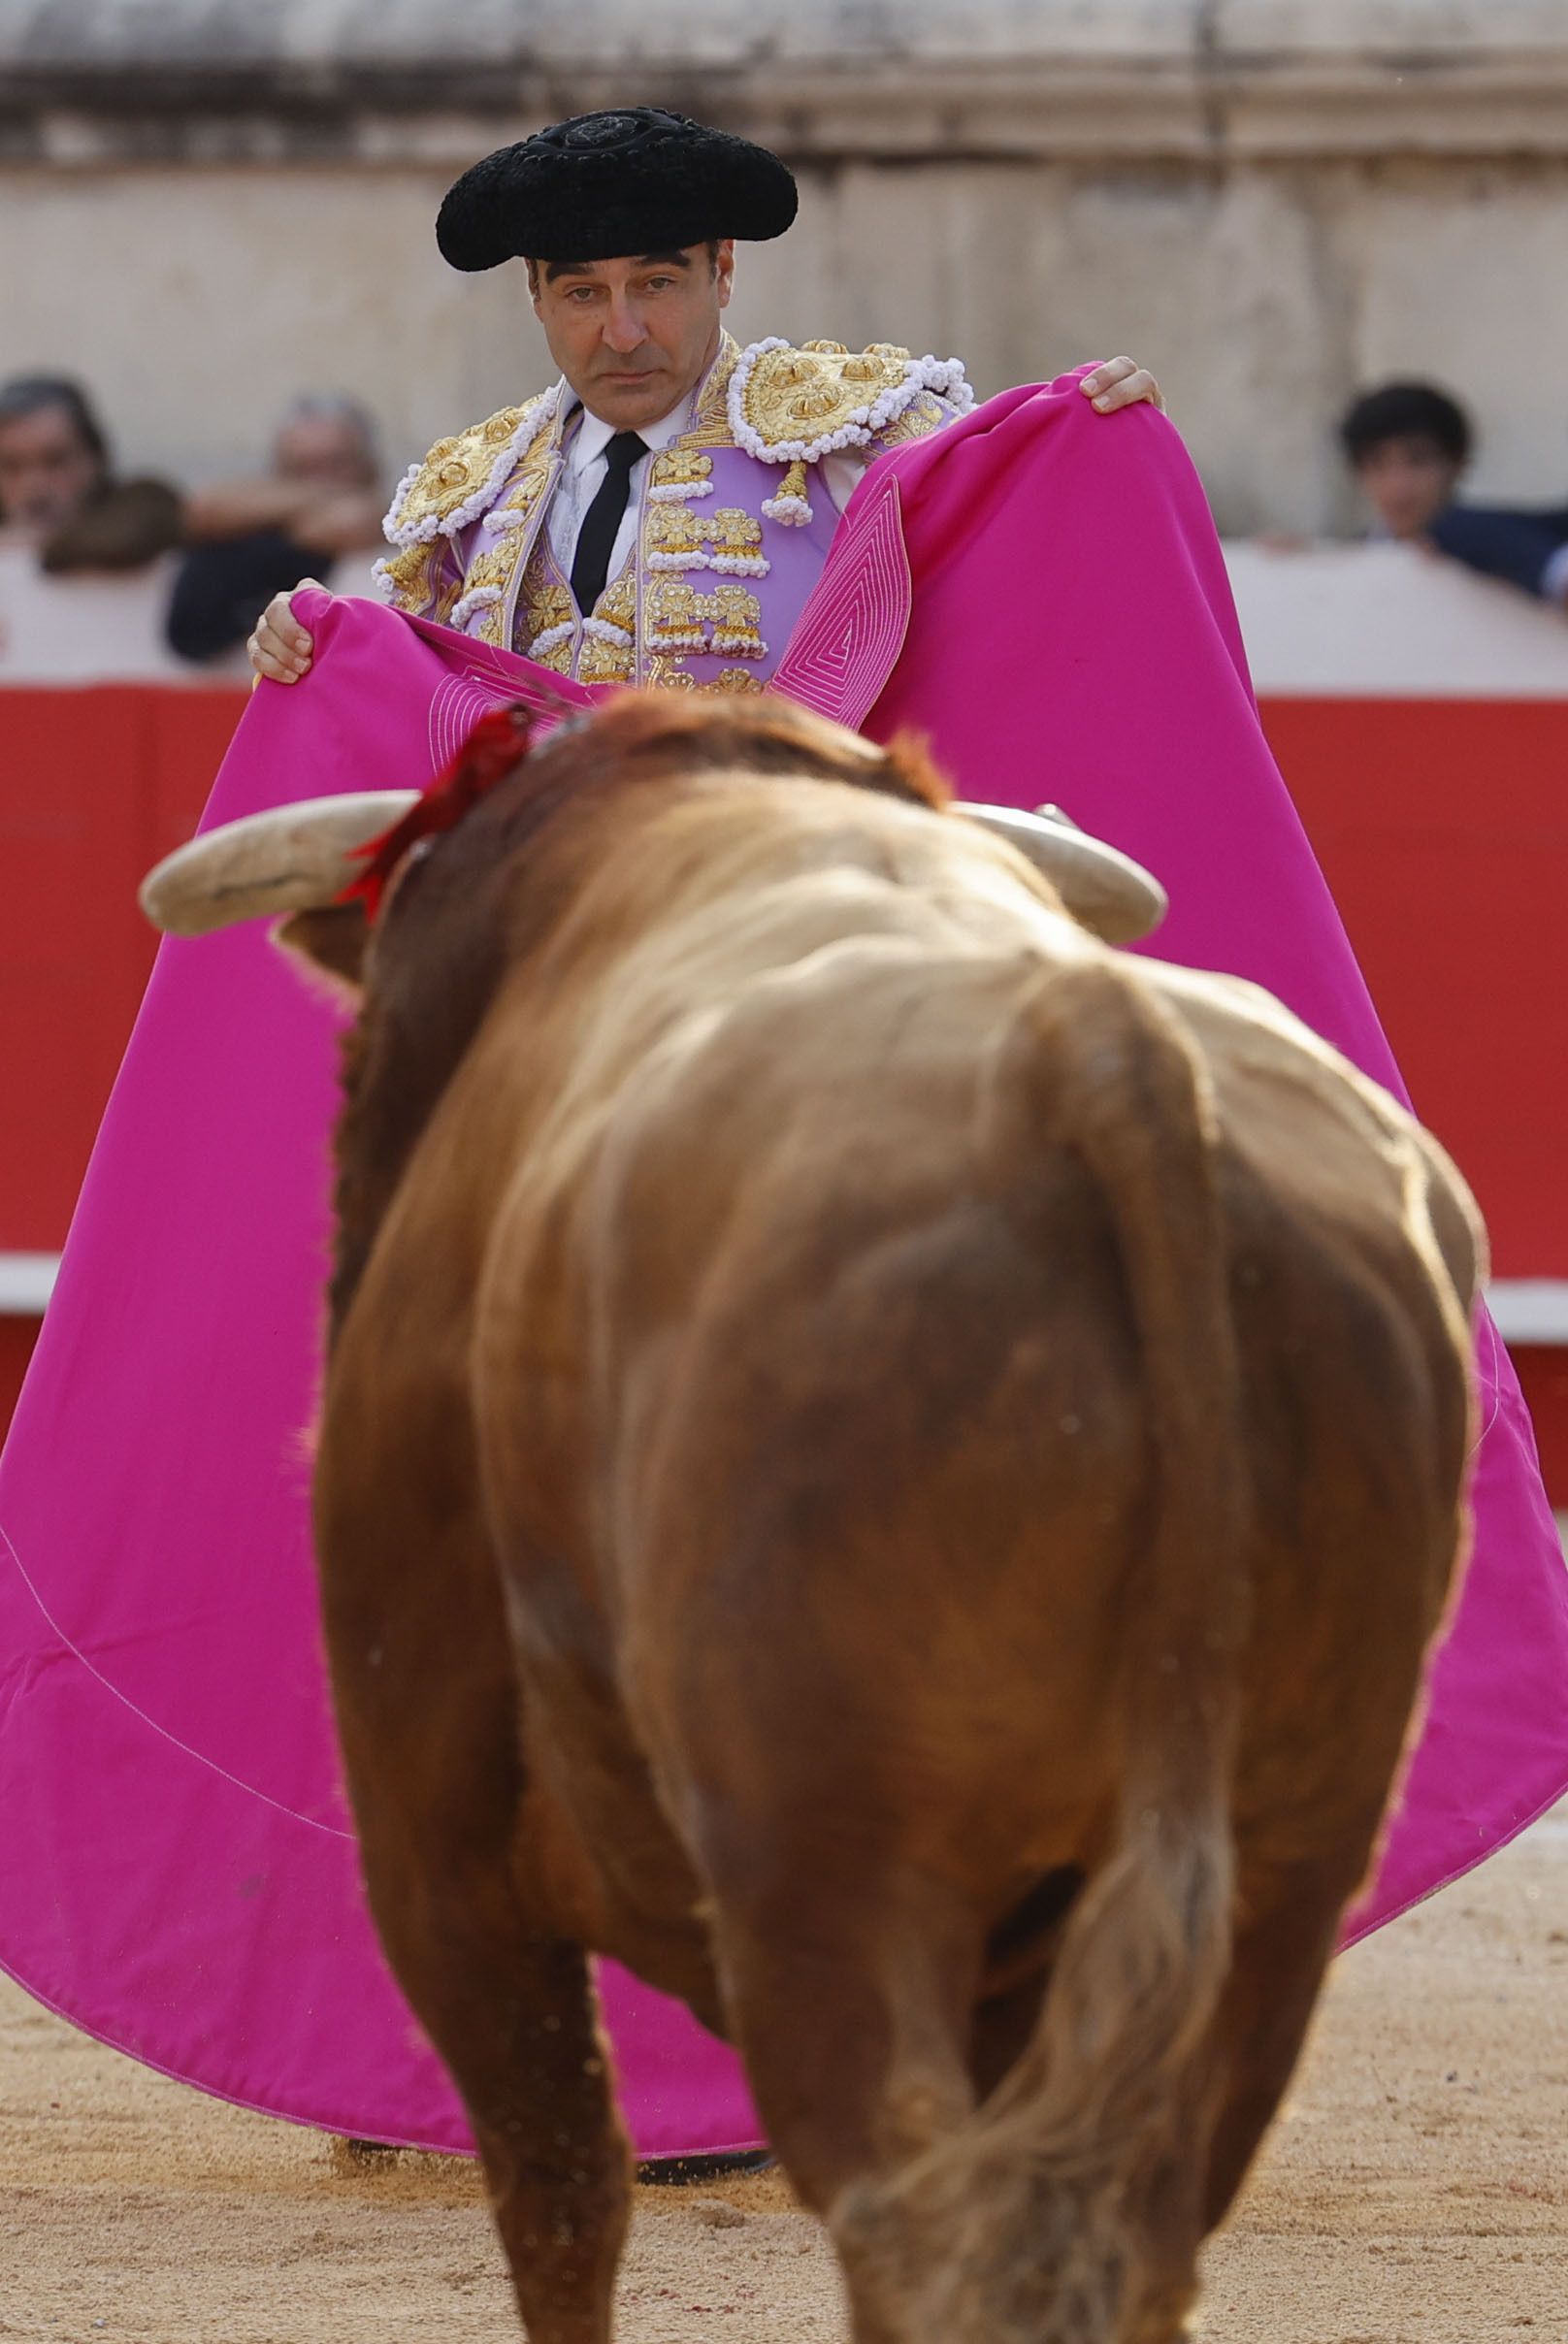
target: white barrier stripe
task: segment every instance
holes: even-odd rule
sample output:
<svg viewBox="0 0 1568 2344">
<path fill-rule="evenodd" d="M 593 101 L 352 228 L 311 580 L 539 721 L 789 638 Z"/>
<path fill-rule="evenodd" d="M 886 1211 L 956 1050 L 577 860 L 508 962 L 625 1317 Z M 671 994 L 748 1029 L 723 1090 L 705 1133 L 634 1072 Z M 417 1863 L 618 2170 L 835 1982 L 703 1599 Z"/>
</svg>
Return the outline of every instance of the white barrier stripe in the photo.
<svg viewBox="0 0 1568 2344">
<path fill-rule="evenodd" d="M 1498 1331 L 1506 1343 L 1568 1345 L 1568 1280 L 1499 1280 L 1489 1286 L 1487 1298 Z M 0 1316 L 41 1316 L 51 1294 L 61 1256 L 47 1253 L 0 1253 Z"/>
<path fill-rule="evenodd" d="M 1487 1291 L 1487 1299 L 1496 1326 L 1505 1343 L 1552 1345 L 1568 1344 L 1568 1280 L 1540 1279 L 1493 1281 Z"/>
<path fill-rule="evenodd" d="M 60 1255 L 49 1253 L 0 1253 L 0 1316 L 34 1316 L 42 1314 L 51 1294 L 59 1265 Z"/>
</svg>

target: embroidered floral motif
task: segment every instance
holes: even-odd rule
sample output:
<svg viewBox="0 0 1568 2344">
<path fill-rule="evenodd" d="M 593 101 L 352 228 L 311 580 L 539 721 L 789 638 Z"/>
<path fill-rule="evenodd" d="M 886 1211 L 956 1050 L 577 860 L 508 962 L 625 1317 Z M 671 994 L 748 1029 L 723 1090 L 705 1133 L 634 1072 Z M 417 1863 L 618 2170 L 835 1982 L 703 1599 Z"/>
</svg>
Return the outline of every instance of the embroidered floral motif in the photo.
<svg viewBox="0 0 1568 2344">
<path fill-rule="evenodd" d="M 711 613 L 713 624 L 711 642 L 714 651 L 759 660 L 766 658 L 768 648 L 760 633 L 761 605 L 757 598 L 741 586 L 719 585 L 710 596 L 702 599 Z"/>
<path fill-rule="evenodd" d="M 762 530 L 760 521 L 739 507 L 728 506 L 714 511 L 707 525 L 707 541 L 714 549 L 708 565 L 713 570 L 732 575 L 766 576 L 771 567 L 761 551 Z"/>
<path fill-rule="evenodd" d="M 656 688 L 706 694 L 760 694 L 767 688 L 761 680 L 746 669 L 733 667 L 724 668 L 716 678 L 702 682 L 688 672 L 681 663 L 658 661 L 650 667 L 649 680 Z"/>
<path fill-rule="evenodd" d="M 575 635 L 576 614 L 570 591 L 565 584 L 550 578 L 539 562 L 531 560 L 522 590 L 523 622 L 518 634 L 527 640 L 527 656 L 550 664 L 550 654 L 566 644 L 570 666 L 570 647 Z"/>
<path fill-rule="evenodd" d="M 714 494 L 711 481 L 712 460 L 707 454 L 676 443 L 660 452 L 655 458 L 648 494 L 649 505 L 687 503 Z"/>
<path fill-rule="evenodd" d="M 646 540 L 650 570 L 677 571 L 707 567 L 707 561 L 702 549 L 703 534 L 702 525 L 688 505 L 667 503 L 654 508 L 647 517 Z"/>
<path fill-rule="evenodd" d="M 645 646 L 651 653 L 706 649 L 703 622 L 708 599 L 688 584 L 665 574 L 653 582 L 644 600 Z"/>
<path fill-rule="evenodd" d="M 635 668 L 635 650 L 633 636 L 623 630 L 592 618 L 584 623 L 584 639 L 577 669 L 579 680 L 585 683 L 624 683 L 632 680 Z"/>
</svg>

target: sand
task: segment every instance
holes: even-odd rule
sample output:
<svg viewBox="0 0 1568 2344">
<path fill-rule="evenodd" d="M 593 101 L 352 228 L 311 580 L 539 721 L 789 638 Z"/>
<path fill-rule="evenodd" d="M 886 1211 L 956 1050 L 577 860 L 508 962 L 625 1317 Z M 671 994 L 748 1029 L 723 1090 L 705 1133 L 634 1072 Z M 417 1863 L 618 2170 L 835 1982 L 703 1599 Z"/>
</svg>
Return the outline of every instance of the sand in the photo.
<svg viewBox="0 0 1568 2344">
<path fill-rule="evenodd" d="M 1290 2103 L 1236 2217 L 1207 2258 L 1203 2344 L 1561 2344 L 1568 2335 L 1568 1808 L 1490 1864 L 1339 1962 Z M 0 2338 L 90 2344 L 501 2344 L 517 2334 L 474 2169 L 458 2162 L 410 2156 L 357 2160 L 322 2137 L 225 2107 L 108 2053 L 0 1983 Z M 833 2266 L 817 2228 L 772 2176 L 689 2190 L 641 2190 L 622 2291 L 620 2344 L 811 2344 L 844 2337 Z"/>
</svg>

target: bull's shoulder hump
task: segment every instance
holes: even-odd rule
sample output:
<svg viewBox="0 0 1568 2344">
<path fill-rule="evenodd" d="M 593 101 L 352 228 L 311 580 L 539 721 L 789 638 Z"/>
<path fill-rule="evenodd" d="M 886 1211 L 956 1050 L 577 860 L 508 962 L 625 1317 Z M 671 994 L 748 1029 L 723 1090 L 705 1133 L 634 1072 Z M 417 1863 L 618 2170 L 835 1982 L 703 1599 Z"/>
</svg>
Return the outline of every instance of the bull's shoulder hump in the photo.
<svg viewBox="0 0 1568 2344">
<path fill-rule="evenodd" d="M 438 535 L 454 536 L 491 506 L 534 441 L 554 416 L 554 393 L 545 391 L 514 407 L 506 407 L 454 436 L 437 440 L 422 461 L 411 466 L 399 485 L 382 526 L 391 543 L 407 546 L 426 541 Z"/>
<path fill-rule="evenodd" d="M 961 360 L 915 356 L 899 345 L 878 342 L 855 351 L 836 342 L 814 341 L 797 344 L 769 337 L 741 350 L 730 379 L 727 395 L 729 422 L 736 441 L 755 457 L 778 464 L 812 463 L 831 453 L 920 435 L 921 430 L 934 430 L 974 404 Z"/>
</svg>

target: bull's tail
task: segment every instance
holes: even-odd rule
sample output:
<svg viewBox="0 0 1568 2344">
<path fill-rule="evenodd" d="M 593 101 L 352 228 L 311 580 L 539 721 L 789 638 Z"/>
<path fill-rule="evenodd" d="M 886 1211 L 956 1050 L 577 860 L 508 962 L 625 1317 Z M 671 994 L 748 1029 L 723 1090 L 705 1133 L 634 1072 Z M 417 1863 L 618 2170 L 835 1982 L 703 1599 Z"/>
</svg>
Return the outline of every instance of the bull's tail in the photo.
<svg viewBox="0 0 1568 2344">
<path fill-rule="evenodd" d="M 1004 1150 L 1015 1164 L 1046 1146 L 1068 1149 L 1091 1170 L 1115 1232 L 1141 1368 L 1154 1468 L 1147 1546 L 1134 1565 L 1125 1614 L 1125 1754 L 1107 1853 L 1070 1910 L 1039 2024 L 1020 2061 L 964 2132 L 931 2152 L 897 2194 L 935 2230 L 956 2220 L 945 2265 L 963 2269 L 931 2335 L 1102 2344 L 1142 2334 L 1174 2335 L 1192 2290 L 1203 2142 L 1183 2130 L 1203 2044 L 1230 1964 L 1232 1889 L 1230 1801 L 1243 1524 L 1239 1375 L 1217 1190 L 1214 1107 L 1203 1067 L 1178 1024 L 1130 971 L 1098 958 L 1034 981 L 997 1057 L 993 1102 Z"/>
</svg>

